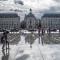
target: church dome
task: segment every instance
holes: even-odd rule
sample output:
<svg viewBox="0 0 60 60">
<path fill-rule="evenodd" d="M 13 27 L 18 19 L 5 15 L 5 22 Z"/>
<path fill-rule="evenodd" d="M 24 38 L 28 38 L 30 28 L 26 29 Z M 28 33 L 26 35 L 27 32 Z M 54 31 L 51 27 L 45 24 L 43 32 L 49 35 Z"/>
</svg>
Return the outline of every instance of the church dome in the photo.
<svg viewBox="0 0 60 60">
<path fill-rule="evenodd" d="M 33 13 L 32 14 L 32 9 L 30 9 L 30 13 L 26 16 L 29 17 L 35 17 Z"/>
<path fill-rule="evenodd" d="M 31 13 L 30 13 L 26 16 L 29 17 L 33 17 L 35 16 Z"/>
</svg>

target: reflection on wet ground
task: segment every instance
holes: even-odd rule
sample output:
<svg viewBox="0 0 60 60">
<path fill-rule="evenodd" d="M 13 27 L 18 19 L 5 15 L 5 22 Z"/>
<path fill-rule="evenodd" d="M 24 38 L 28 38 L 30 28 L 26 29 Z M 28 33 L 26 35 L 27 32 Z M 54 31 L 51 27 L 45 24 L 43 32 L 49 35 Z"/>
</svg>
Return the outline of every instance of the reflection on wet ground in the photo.
<svg viewBox="0 0 60 60">
<path fill-rule="evenodd" d="M 36 39 L 38 38 L 39 39 L 39 43 L 40 43 L 40 39 L 42 43 L 49 44 L 60 44 L 60 34 L 58 33 L 53 33 L 41 35 L 39 36 L 38 34 L 30 33 L 28 34 L 22 34 L 25 38 L 25 42 L 28 42 L 29 44 L 33 44 Z"/>
<path fill-rule="evenodd" d="M 8 40 L 10 44 L 10 46 L 14 46 L 14 45 L 17 45 L 19 42 L 20 41 L 20 33 L 17 34 L 15 33 L 15 34 L 10 34 L 8 35 Z M 7 48 L 7 50 L 4 48 L 4 50 L 2 50 L 2 45 L 0 41 L 0 52 L 2 53 L 0 54 L 0 60 L 9 60 L 9 58 L 11 54 L 9 54 L 9 51 L 11 52 L 11 50 L 10 50 L 11 48 L 9 49 Z M 0 33 L 0 39 L 2 35 L 2 33 Z M 23 52 L 22 50 L 21 52 Z M 6 47 L 6 46 L 5 46 Z"/>
<path fill-rule="evenodd" d="M 60 34 L 59 33 L 50 33 L 50 34 L 44 34 L 44 35 L 41 35 L 39 36 L 38 33 L 33 33 L 32 31 L 31 33 L 18 33 L 18 34 L 10 34 L 8 35 L 8 40 L 10 42 L 10 44 L 15 45 L 18 44 L 19 41 L 20 41 L 20 35 L 23 35 L 25 37 L 25 43 L 27 43 L 27 42 L 32 45 L 37 38 L 39 39 L 39 43 L 40 43 L 40 39 L 41 39 L 41 41 L 43 41 L 43 43 L 45 43 L 45 44 L 57 44 L 60 43 Z M 1 33 L 0 35 L 2 35 Z M 1 37 L 1 36 L 0 37 Z"/>
<path fill-rule="evenodd" d="M 10 41 L 11 39 L 10 44 L 14 45 L 15 43 L 15 45 L 18 44 L 19 40 L 20 42 L 20 37 L 21 35 L 25 37 L 24 41 L 25 39 L 25 43 L 29 43 L 30 45 L 31 48 L 32 46 L 32 45 L 38 37 L 39 41 L 37 42 L 44 44 L 42 43 L 47 44 L 56 44 L 60 43 L 60 34 L 58 33 L 54 33 L 41 35 L 39 36 L 38 34 L 32 33 L 27 34 L 25 33 L 26 34 L 23 33 L 21 34 L 9 34 L 8 40 L 9 39 Z M 2 52 L 3 54 L 1 59 L 4 60 L 9 60 L 9 50 L 5 51 L 7 50 L 2 50 Z M 26 60 L 29 56 L 30 55 L 26 55 L 26 54 L 22 56 L 15 60 Z M 21 50 L 20 53 L 21 53 L 25 52 Z"/>
<path fill-rule="evenodd" d="M 25 40 L 25 44 L 27 42 L 31 44 L 33 44 L 36 38 L 34 34 L 31 33 L 31 34 L 26 35 Z"/>
<path fill-rule="evenodd" d="M 3 56 L 2 55 L 2 60 L 9 60 L 9 50 L 5 51 L 7 50 L 2 50 Z"/>
<path fill-rule="evenodd" d="M 30 33 L 23 33 L 13 34 L 9 34 L 8 37 L 8 42 L 9 40 L 10 44 L 14 45 L 15 43 L 15 45 L 19 43 L 18 42 L 20 41 L 20 35 L 23 35 L 25 38 L 25 43 L 29 42 L 27 43 L 32 44 L 33 44 L 36 39 L 38 38 L 39 40 L 39 44 L 40 42 L 40 38 L 41 40 L 42 41 L 47 44 L 54 43 L 52 44 L 56 44 L 60 43 L 60 33 L 53 33 L 41 35 L 39 37 L 38 33 L 34 33 L 32 32 Z M 0 33 L 0 39 L 1 37 L 2 33 L 1 35 Z"/>
<path fill-rule="evenodd" d="M 16 59 L 17 60 L 27 60 L 28 57 L 29 59 L 29 55 L 28 54 L 24 54 L 24 55 Z"/>
<path fill-rule="evenodd" d="M 15 45 L 19 43 L 18 42 L 20 41 L 20 33 L 12 33 L 14 34 L 10 33 L 8 35 L 8 40 L 10 44 L 14 45 L 15 43 Z M 2 33 L 0 33 L 0 38 L 1 40 Z"/>
<path fill-rule="evenodd" d="M 58 33 L 53 33 L 49 34 L 46 34 L 40 38 L 44 41 L 44 43 L 51 44 L 60 44 L 60 34 Z"/>
<path fill-rule="evenodd" d="M 33 33 L 34 32 L 32 32 L 27 34 L 25 33 L 20 34 L 23 35 L 25 38 L 25 43 L 29 43 L 31 48 L 32 46 L 32 45 L 38 37 L 38 35 Z"/>
</svg>

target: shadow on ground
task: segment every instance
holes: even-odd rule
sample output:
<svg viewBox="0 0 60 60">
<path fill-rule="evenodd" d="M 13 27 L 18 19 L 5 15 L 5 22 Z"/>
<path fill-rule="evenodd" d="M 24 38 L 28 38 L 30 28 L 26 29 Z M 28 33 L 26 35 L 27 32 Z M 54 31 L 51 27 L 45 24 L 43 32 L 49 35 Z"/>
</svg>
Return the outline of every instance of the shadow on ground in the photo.
<svg viewBox="0 0 60 60">
<path fill-rule="evenodd" d="M 8 51 L 2 50 L 3 56 L 2 55 L 2 60 L 9 60 L 9 49 Z"/>
<path fill-rule="evenodd" d="M 17 60 L 25 60 L 30 57 L 29 56 L 28 54 L 27 54 L 24 55 L 16 59 Z"/>
</svg>

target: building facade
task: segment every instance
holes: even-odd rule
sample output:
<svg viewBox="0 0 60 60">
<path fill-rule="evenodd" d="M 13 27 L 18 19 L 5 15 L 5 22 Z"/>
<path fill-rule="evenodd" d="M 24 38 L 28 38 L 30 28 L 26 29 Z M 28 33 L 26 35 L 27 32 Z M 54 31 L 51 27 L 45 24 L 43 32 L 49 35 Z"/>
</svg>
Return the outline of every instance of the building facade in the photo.
<svg viewBox="0 0 60 60">
<path fill-rule="evenodd" d="M 32 29 L 32 30 L 36 28 L 37 19 L 36 18 L 32 12 L 32 9 L 30 9 L 30 11 L 28 15 L 25 14 L 25 16 L 24 20 L 26 23 L 26 29 L 29 29 L 27 30 L 31 29 Z"/>
<path fill-rule="evenodd" d="M 44 14 L 41 19 L 41 23 L 43 28 L 47 29 L 51 28 L 52 29 L 60 29 L 60 14 Z"/>
<path fill-rule="evenodd" d="M 0 13 L 0 28 L 2 29 L 6 29 L 10 30 L 15 28 L 19 29 L 20 23 L 20 17 L 15 13 Z"/>
</svg>

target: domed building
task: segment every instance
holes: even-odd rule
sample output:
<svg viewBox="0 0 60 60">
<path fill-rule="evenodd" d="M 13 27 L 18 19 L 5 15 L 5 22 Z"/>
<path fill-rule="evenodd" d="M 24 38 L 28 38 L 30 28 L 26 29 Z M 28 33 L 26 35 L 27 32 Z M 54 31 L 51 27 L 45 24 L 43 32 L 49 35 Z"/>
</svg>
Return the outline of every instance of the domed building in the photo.
<svg viewBox="0 0 60 60">
<path fill-rule="evenodd" d="M 32 14 L 32 9 L 30 9 L 30 11 L 28 15 L 25 14 L 25 16 L 24 20 L 26 24 L 26 29 L 28 30 L 32 29 L 33 31 L 36 27 L 36 24 L 37 20 L 33 13 Z"/>
</svg>

